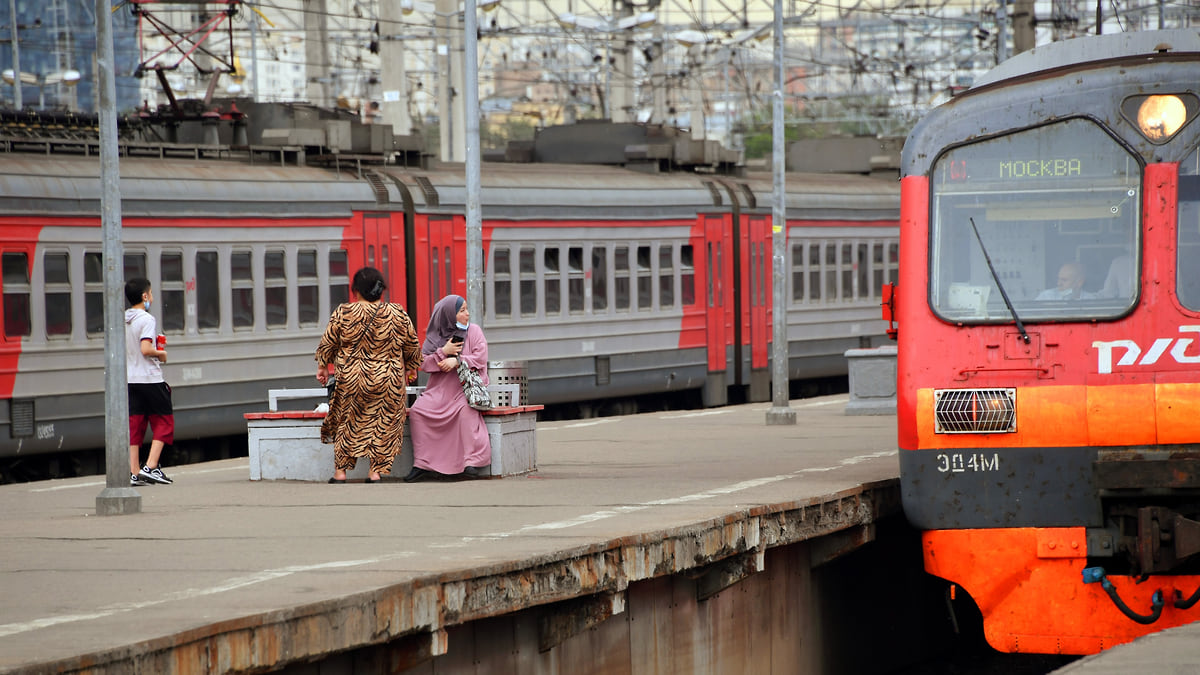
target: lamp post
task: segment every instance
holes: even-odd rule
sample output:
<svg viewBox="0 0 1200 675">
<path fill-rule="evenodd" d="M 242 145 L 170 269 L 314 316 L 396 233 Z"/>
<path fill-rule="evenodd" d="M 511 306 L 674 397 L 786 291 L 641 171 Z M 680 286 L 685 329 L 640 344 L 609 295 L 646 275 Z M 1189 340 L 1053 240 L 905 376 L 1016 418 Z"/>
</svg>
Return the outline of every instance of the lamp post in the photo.
<svg viewBox="0 0 1200 675">
<path fill-rule="evenodd" d="M 14 69 L 4 69 L 1 76 L 5 82 L 14 86 L 14 90 L 19 90 L 21 86 L 28 84 L 37 86 L 39 90 L 39 99 L 38 110 L 45 110 L 45 86 L 63 84 L 70 86 L 76 85 L 81 78 L 80 72 L 73 69 L 47 74 L 37 74 L 21 71 L 18 79 Z M 16 100 L 21 101 L 19 95 Z"/>
</svg>

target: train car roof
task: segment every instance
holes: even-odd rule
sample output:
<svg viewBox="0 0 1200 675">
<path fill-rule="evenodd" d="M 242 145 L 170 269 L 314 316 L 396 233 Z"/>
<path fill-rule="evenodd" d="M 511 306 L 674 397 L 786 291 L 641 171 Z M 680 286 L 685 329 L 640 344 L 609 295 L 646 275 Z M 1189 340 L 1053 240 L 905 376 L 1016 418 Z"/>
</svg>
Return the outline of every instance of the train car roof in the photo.
<svg viewBox="0 0 1200 675">
<path fill-rule="evenodd" d="M 854 174 L 816 173 L 786 173 L 785 178 L 785 202 L 788 218 L 804 220 L 897 220 L 899 216 L 900 185 L 894 177 L 877 177 Z M 770 212 L 774 205 L 774 192 L 773 175 L 755 172 L 744 180 L 732 182 L 745 183 L 756 196 L 756 210 Z"/>
<path fill-rule="evenodd" d="M 941 153 L 955 146 L 1071 118 L 1085 117 L 1101 123 L 1146 162 L 1181 161 L 1200 141 L 1200 124 L 1190 123 L 1166 143 L 1154 143 L 1143 136 L 1122 109 L 1122 103 L 1131 97 L 1162 93 L 1200 93 L 1196 75 L 1200 70 L 1200 31 L 1189 29 L 1087 37 L 1039 47 L 1039 54 L 1024 54 L 1012 60 L 1018 62 L 927 113 L 913 129 L 902 149 L 901 175 L 926 175 Z"/>
<path fill-rule="evenodd" d="M 1126 58 L 1133 56 L 1171 52 L 1200 52 L 1200 29 L 1171 29 L 1171 30 L 1131 32 L 1081 37 L 1050 43 L 1027 50 L 997 65 L 975 81 L 971 88 L 981 87 L 1005 80 L 1076 64 Z"/>
<path fill-rule="evenodd" d="M 647 173 L 611 166 L 561 164 L 528 164 L 486 163 L 481 167 L 480 188 L 480 205 L 486 216 L 519 219 L 535 219 L 578 216 L 622 218 L 667 217 L 694 217 L 697 211 L 719 208 L 723 205 L 708 185 L 714 178 L 690 173 Z M 429 169 L 408 169 L 386 166 L 377 170 L 401 180 L 413 194 L 414 202 L 426 205 L 425 211 L 462 212 L 466 199 L 465 171 L 462 164 L 445 164 Z"/>
<path fill-rule="evenodd" d="M 341 214 L 377 201 L 369 183 L 354 177 L 317 168 L 287 167 L 216 160 L 195 160 L 125 157 L 119 159 L 122 216 L 159 215 L 220 217 L 227 216 L 275 218 L 286 217 L 318 217 Z M 0 163 L 0 213 L 32 213 L 52 215 L 94 215 L 100 212 L 101 183 L 99 157 L 8 153 Z"/>
</svg>

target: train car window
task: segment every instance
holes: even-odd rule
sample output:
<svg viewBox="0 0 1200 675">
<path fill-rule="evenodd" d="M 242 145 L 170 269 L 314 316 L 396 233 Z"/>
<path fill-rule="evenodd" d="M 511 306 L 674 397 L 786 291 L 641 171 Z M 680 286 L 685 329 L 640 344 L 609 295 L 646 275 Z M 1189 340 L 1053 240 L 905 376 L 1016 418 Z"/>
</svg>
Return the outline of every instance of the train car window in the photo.
<svg viewBox="0 0 1200 675">
<path fill-rule="evenodd" d="M 330 250 L 328 255 L 330 294 L 331 308 L 349 301 L 349 284 L 348 255 L 345 249 Z"/>
<path fill-rule="evenodd" d="M 51 336 L 59 336 L 70 335 L 72 329 L 71 294 L 68 252 L 46 252 L 43 257 L 43 275 L 46 322 L 46 335 Z"/>
<path fill-rule="evenodd" d="M 840 298 L 844 300 L 849 300 L 854 298 L 856 294 L 855 289 L 855 283 L 856 279 L 853 254 L 853 244 L 847 243 L 843 243 L 839 245 L 841 256 L 839 268 L 840 276 Z"/>
<path fill-rule="evenodd" d="M 855 251 L 856 290 L 855 297 L 862 299 L 871 297 L 872 291 L 872 286 L 870 282 L 870 264 L 871 260 L 869 250 L 872 244 L 864 243 L 857 243 Z"/>
<path fill-rule="evenodd" d="M 103 258 L 102 253 L 89 251 L 84 254 L 84 293 L 85 329 L 88 335 L 98 335 L 104 333 L 104 322 L 103 309 L 105 292 L 103 274 Z"/>
<path fill-rule="evenodd" d="M 446 294 L 449 294 L 453 292 L 453 287 L 452 283 L 453 273 L 451 250 L 451 247 L 447 246 L 443 248 L 443 262 L 445 277 L 445 284 Z"/>
<path fill-rule="evenodd" d="M 254 288 L 252 268 L 252 254 L 248 251 L 236 251 L 231 254 L 230 262 L 231 266 L 232 316 L 232 323 L 234 328 L 245 328 L 254 326 Z"/>
<path fill-rule="evenodd" d="M 154 295 L 161 304 L 162 329 L 164 333 L 182 333 L 185 329 L 185 290 L 182 253 L 176 252 L 163 252 L 160 257 L 160 290 Z"/>
<path fill-rule="evenodd" d="M 660 309 L 674 307 L 675 303 L 674 288 L 674 278 L 673 247 L 664 245 L 659 247 L 659 301 Z"/>
<path fill-rule="evenodd" d="M 827 242 L 823 244 L 825 253 L 824 259 L 825 286 L 822 296 L 826 302 L 836 301 L 841 295 L 838 285 L 839 276 L 838 255 L 838 251 L 839 245 L 834 242 Z"/>
<path fill-rule="evenodd" d="M 756 306 L 766 306 L 767 272 L 768 268 L 767 259 L 765 252 L 765 242 L 760 241 L 756 243 L 755 248 L 757 255 L 756 277 L 757 295 L 757 301 Z"/>
<path fill-rule="evenodd" d="M 888 243 L 888 249 L 887 266 L 889 283 L 893 284 L 897 284 L 899 279 L 899 271 L 898 266 L 899 254 L 898 256 L 899 247 L 899 243 Z"/>
<path fill-rule="evenodd" d="M 148 277 L 146 261 L 146 255 L 143 253 L 127 253 L 124 254 L 123 260 L 125 280 L 139 277 L 144 278 Z"/>
<path fill-rule="evenodd" d="M 882 242 L 873 242 L 871 245 L 871 289 L 874 294 L 879 295 L 881 287 L 887 278 L 888 270 L 885 261 L 885 257 L 887 246 Z"/>
<path fill-rule="evenodd" d="M 315 325 L 319 319 L 319 283 L 317 271 L 317 252 L 313 250 L 299 250 L 297 255 L 298 318 L 301 325 Z"/>
<path fill-rule="evenodd" d="M 652 287 L 651 248 L 647 246 L 637 246 L 637 310 L 642 311 L 650 311 L 652 307 L 653 295 Z"/>
<path fill-rule="evenodd" d="M 574 313 L 581 313 L 584 309 L 584 298 L 585 290 L 584 285 L 583 252 L 582 247 L 568 247 L 568 311 Z"/>
<path fill-rule="evenodd" d="M 495 316 L 510 316 L 512 312 L 511 294 L 512 290 L 510 256 L 509 249 L 502 247 L 493 247 L 493 289 Z"/>
<path fill-rule="evenodd" d="M 800 243 L 795 243 L 791 246 L 790 257 L 791 279 L 792 283 L 791 296 L 793 303 L 802 303 L 805 297 L 805 283 L 806 273 L 804 269 L 804 246 Z"/>
<path fill-rule="evenodd" d="M 822 299 L 821 283 L 821 244 L 813 242 L 806 244 L 808 251 L 808 268 L 809 272 L 808 281 L 808 300 L 816 302 Z"/>
<path fill-rule="evenodd" d="M 688 306 L 695 304 L 695 277 L 694 268 L 693 249 L 692 245 L 683 245 L 680 250 L 680 259 L 681 280 L 680 284 L 681 302 L 683 305 Z"/>
<path fill-rule="evenodd" d="M 1177 251 L 1177 289 L 1181 304 L 1189 309 L 1200 311 L 1200 268 L 1195 262 L 1200 254 L 1200 149 L 1196 149 L 1179 166 L 1178 188 L 1177 231 L 1178 242 Z"/>
<path fill-rule="evenodd" d="M 607 310 L 608 304 L 607 282 L 608 278 L 607 258 L 607 249 L 602 245 L 592 247 L 591 255 L 592 261 L 592 312 L 603 312 Z"/>
<path fill-rule="evenodd" d="M 532 247 L 524 246 L 519 249 L 518 262 L 520 285 L 520 311 L 523 316 L 537 315 L 537 297 L 536 292 L 537 288 L 536 267 L 536 250 Z"/>
<path fill-rule="evenodd" d="M 543 288 L 544 310 L 547 315 L 557 315 L 562 313 L 561 298 L 561 270 L 560 255 L 561 249 L 557 247 L 546 247 L 543 252 Z"/>
<path fill-rule="evenodd" d="M 631 305 L 631 284 L 629 250 L 628 246 L 617 246 L 614 250 L 614 306 L 617 311 L 628 311 Z"/>
<path fill-rule="evenodd" d="M 287 292 L 287 278 L 286 257 L 284 251 L 266 251 L 264 255 L 264 276 L 266 323 L 268 327 L 286 326 L 288 321 Z"/>
<path fill-rule="evenodd" d="M 430 273 L 432 297 L 438 300 L 445 296 L 441 291 L 439 269 L 440 269 L 439 260 L 439 256 L 440 250 L 436 247 L 431 247 Z"/>
<path fill-rule="evenodd" d="M 195 288 L 197 304 L 197 325 L 199 329 L 218 329 L 220 325 L 220 280 L 218 264 L 218 255 L 216 251 L 198 251 L 195 256 Z"/>
<path fill-rule="evenodd" d="M 1125 274 L 1134 276 L 1122 290 L 1103 287 L 1109 269 L 1118 258 L 1139 259 L 1142 167 L 1139 159 L 1090 119 L 1070 119 L 954 148 L 940 156 L 932 167 L 931 236 L 929 300 L 934 311 L 946 320 L 958 322 L 1009 322 L 1013 319 L 998 288 L 997 277 L 1022 321 L 1052 321 L 1115 318 L 1127 312 L 1137 295 L 1134 264 L 1125 265 Z"/>
<path fill-rule="evenodd" d="M 28 255 L 23 252 L 4 252 L 0 257 L 0 277 L 3 281 L 4 321 L 5 333 L 6 337 L 26 337 L 31 335 L 31 309 L 30 304 L 31 290 L 28 272 Z"/>
</svg>

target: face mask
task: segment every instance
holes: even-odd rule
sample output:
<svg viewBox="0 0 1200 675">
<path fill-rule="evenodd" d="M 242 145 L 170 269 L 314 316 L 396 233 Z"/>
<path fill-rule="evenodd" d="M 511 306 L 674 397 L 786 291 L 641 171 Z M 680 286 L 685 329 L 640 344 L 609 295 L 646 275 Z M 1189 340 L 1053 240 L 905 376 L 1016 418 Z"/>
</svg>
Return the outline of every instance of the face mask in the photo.
<svg viewBox="0 0 1200 675">
<path fill-rule="evenodd" d="M 456 321 L 456 327 L 461 330 L 465 330 L 468 328 L 469 324 L 470 323 L 466 324 L 460 323 Z"/>
<path fill-rule="evenodd" d="M 149 311 L 151 307 L 152 301 L 148 300 L 147 299 L 144 303 L 144 307 L 145 311 Z"/>
</svg>

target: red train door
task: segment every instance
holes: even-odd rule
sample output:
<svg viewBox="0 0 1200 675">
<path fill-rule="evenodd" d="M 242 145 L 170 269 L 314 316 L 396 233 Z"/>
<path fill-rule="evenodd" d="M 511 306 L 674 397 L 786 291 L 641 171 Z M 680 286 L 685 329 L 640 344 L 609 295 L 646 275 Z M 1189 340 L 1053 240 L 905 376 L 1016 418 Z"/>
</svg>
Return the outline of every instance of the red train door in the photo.
<svg viewBox="0 0 1200 675">
<path fill-rule="evenodd" d="M 751 216 L 749 220 L 748 271 L 750 295 L 748 299 L 749 315 L 749 340 L 752 371 L 768 368 L 768 347 L 772 334 L 769 316 L 772 291 L 771 277 L 772 245 L 770 226 L 770 218 L 763 216 Z M 761 400 L 752 396 L 752 400 Z"/>
<path fill-rule="evenodd" d="M 403 293 L 398 293 L 397 283 L 403 280 L 394 274 L 393 263 L 396 254 L 392 249 L 392 227 L 389 213 L 363 213 L 362 217 L 363 231 L 363 265 L 378 268 L 383 275 L 388 286 L 384 298 L 389 301 L 403 301 Z M 350 270 L 351 275 L 358 270 Z"/>
<path fill-rule="evenodd" d="M 705 220 L 705 241 L 704 262 L 707 271 L 706 296 L 706 323 L 708 366 L 708 372 L 724 372 L 727 368 L 727 351 L 728 339 L 726 321 L 726 268 L 729 251 L 727 229 L 721 216 L 706 216 Z"/>
<path fill-rule="evenodd" d="M 425 324 L 435 303 L 447 294 L 456 292 L 456 256 L 454 252 L 454 218 L 450 216 L 431 216 L 423 219 L 419 217 L 416 222 L 412 263 L 415 268 L 414 277 L 417 289 L 414 295 L 417 306 L 409 308 L 409 313 L 419 325 L 417 331 L 423 335 Z"/>
</svg>

